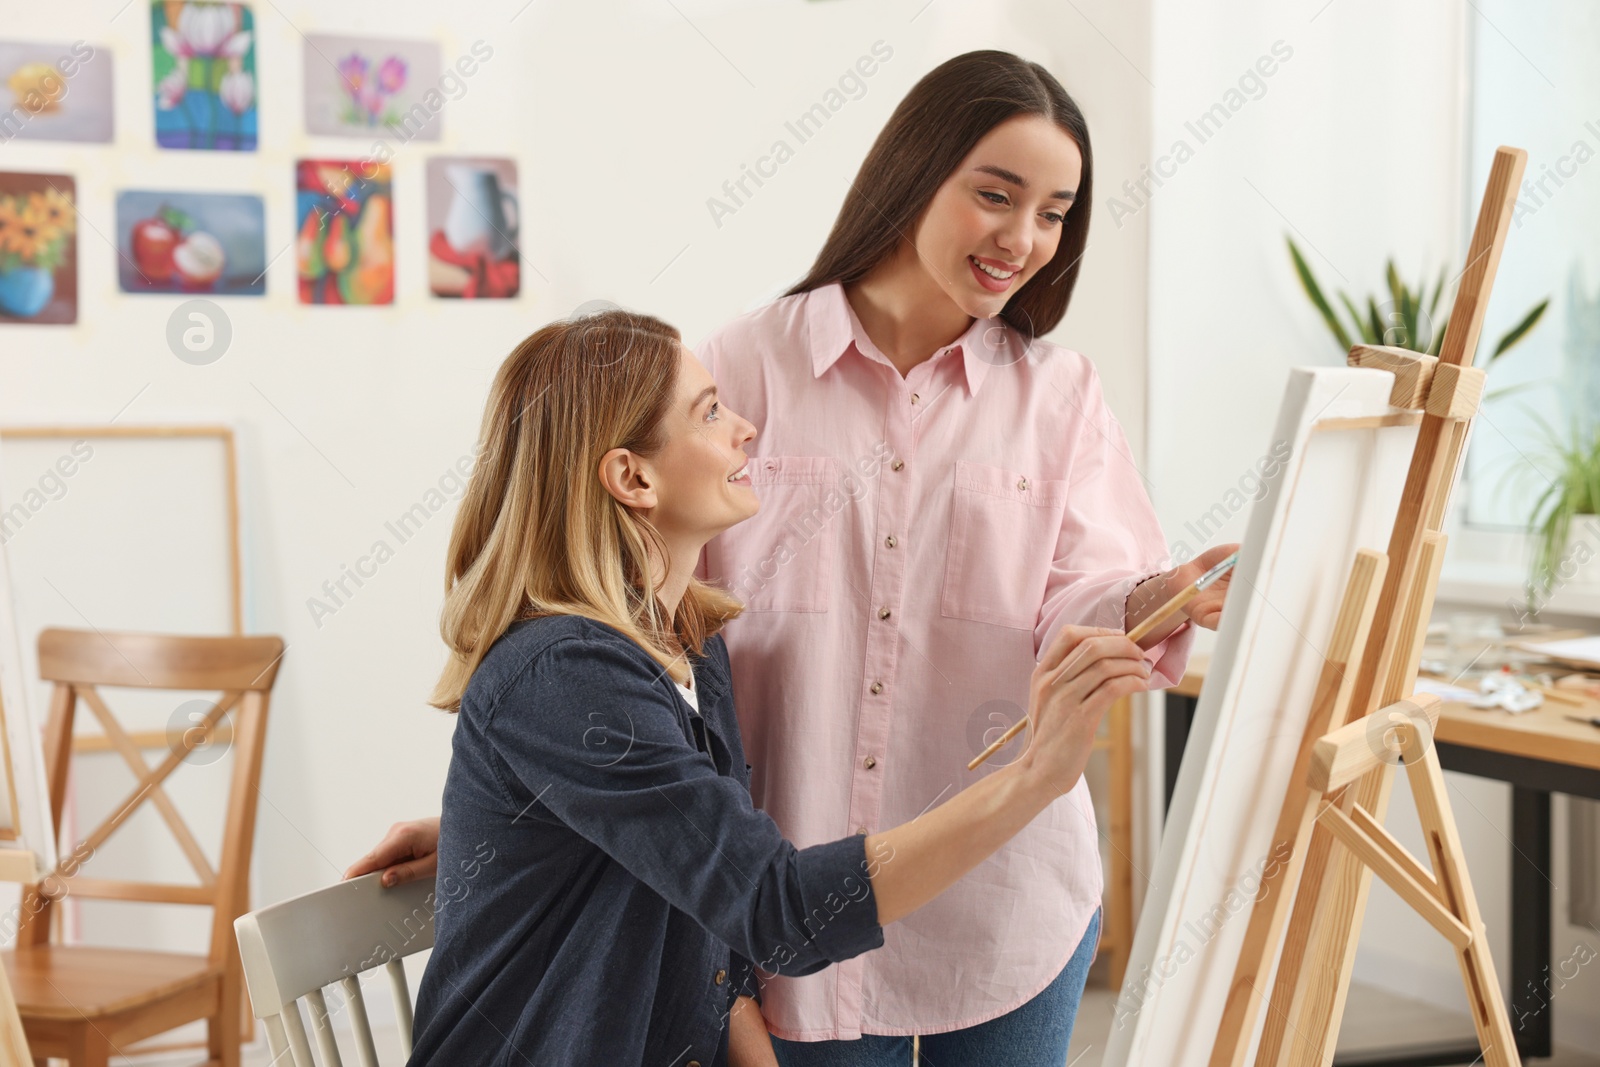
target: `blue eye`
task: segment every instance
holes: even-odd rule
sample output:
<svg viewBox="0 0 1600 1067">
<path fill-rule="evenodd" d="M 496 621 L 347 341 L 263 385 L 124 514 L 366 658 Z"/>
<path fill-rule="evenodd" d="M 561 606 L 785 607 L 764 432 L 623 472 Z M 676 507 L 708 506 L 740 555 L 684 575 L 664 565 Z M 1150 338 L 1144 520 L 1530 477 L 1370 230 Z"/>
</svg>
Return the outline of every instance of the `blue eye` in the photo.
<svg viewBox="0 0 1600 1067">
<path fill-rule="evenodd" d="M 708 412 L 708 419 L 715 419 L 718 414 L 718 410 L 720 406 L 720 402 L 714 401 Z"/>
<path fill-rule="evenodd" d="M 1052 213 L 1046 213 L 1045 217 L 1050 221 L 1052 225 L 1061 225 L 1064 221 L 1064 215 L 1051 212 Z"/>
<path fill-rule="evenodd" d="M 997 204 L 1002 204 L 1006 203 L 1006 197 L 1002 194 L 986 191 L 980 191 L 980 195 L 990 200 L 990 202 Z"/>
</svg>

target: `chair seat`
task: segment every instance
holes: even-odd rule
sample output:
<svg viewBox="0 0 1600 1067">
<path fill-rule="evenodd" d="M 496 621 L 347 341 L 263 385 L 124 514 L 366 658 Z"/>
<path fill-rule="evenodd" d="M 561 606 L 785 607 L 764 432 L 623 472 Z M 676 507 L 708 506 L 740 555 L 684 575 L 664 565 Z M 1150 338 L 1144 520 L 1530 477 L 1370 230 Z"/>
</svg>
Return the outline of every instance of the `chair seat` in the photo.
<svg viewBox="0 0 1600 1067">
<path fill-rule="evenodd" d="M 74 1021 L 110 1016 L 199 990 L 222 979 L 222 969 L 204 956 L 85 946 L 38 945 L 0 952 L 22 1018 L 27 1019 Z"/>
</svg>

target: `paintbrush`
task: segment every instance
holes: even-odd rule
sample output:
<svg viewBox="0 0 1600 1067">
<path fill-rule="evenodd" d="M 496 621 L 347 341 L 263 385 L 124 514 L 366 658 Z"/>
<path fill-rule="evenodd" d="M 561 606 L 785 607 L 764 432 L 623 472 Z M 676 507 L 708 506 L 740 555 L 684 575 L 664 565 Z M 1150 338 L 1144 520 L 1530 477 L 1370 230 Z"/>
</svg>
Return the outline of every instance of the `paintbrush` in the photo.
<svg viewBox="0 0 1600 1067">
<path fill-rule="evenodd" d="M 1148 635 L 1178 612 L 1202 591 L 1218 580 L 1235 566 L 1238 560 L 1238 552 L 1234 552 L 1206 572 L 1199 578 L 1170 599 L 1127 634 L 1128 638 L 1136 643 Z M 968 764 L 968 770 L 974 770 L 1013 739 L 1031 720 L 1024 716 Z"/>
</svg>

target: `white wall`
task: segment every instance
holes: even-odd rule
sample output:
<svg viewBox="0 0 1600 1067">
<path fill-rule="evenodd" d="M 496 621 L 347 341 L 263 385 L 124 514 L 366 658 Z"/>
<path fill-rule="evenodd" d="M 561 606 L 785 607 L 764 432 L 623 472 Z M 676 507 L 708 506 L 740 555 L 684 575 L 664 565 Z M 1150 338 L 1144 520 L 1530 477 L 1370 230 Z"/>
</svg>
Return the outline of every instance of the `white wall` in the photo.
<svg viewBox="0 0 1600 1067">
<path fill-rule="evenodd" d="M 443 659 L 436 628 L 451 507 L 438 514 L 337 612 L 314 623 L 306 602 L 387 533 L 384 523 L 413 505 L 473 444 L 490 376 L 513 344 L 542 323 L 602 296 L 676 322 L 691 342 L 797 279 L 817 251 L 859 161 L 894 105 L 917 78 L 946 57 L 977 47 L 1007 47 L 1049 65 L 1089 112 L 1102 174 L 1129 173 L 1149 140 L 1148 5 L 1105 1 L 1062 7 L 1039 0 L 782 3 L 632 0 L 577 4 L 376 2 L 255 4 L 263 83 L 259 153 L 158 152 L 151 134 L 147 4 L 79 1 L 8 9 L 4 34 L 25 40 L 84 40 L 115 53 L 118 133 L 115 147 L 13 142 L 0 147 L 0 169 L 71 171 L 79 188 L 80 323 L 73 327 L 0 328 L 0 423 L 104 422 L 125 407 L 118 422 L 223 421 L 239 429 L 249 630 L 282 634 L 289 646 L 276 690 L 259 815 L 254 901 L 276 900 L 330 882 L 395 819 L 437 812 L 453 723 L 423 703 Z M 399 146 L 395 160 L 398 303 L 391 309 L 306 307 L 296 303 L 293 254 L 273 260 L 265 299 L 221 299 L 233 325 L 232 349 L 217 363 L 199 368 L 174 359 L 163 338 L 174 298 L 126 296 L 115 288 L 112 200 L 123 187 L 253 191 L 266 197 L 269 258 L 293 238 L 292 162 L 299 156 L 362 158 L 371 145 L 302 134 L 300 34 L 321 31 L 433 37 L 448 63 L 483 39 L 495 52 L 443 113 L 444 141 Z M 524 293 L 513 302 L 444 303 L 427 295 L 421 206 L 425 158 L 437 152 L 515 156 L 522 171 Z M 1101 218 L 1072 313 L 1054 337 L 1096 358 L 1135 446 L 1144 439 L 1145 221 L 1115 229 Z M 881 39 L 894 53 L 851 101 L 735 214 L 715 226 L 706 204 Z M 18 607 L 29 626 L 158 627 L 182 607 L 139 601 L 66 570 L 49 575 L 84 611 L 39 598 Z M 104 548 L 135 570 L 148 546 L 125 540 L 110 522 Z M 138 941 L 149 927 L 124 919 L 85 927 L 91 935 Z M 16 569 L 33 565 L 28 528 L 9 545 Z M 150 824 L 137 839 L 159 849 L 164 828 Z M 88 773 L 121 774 L 106 762 Z"/>
<path fill-rule="evenodd" d="M 1466 189 L 1463 150 L 1470 7 L 1439 1 L 1399 4 L 1365 0 L 1311 0 L 1290 5 L 1219 0 L 1197 3 L 1157 0 L 1155 7 L 1153 153 L 1159 157 L 1184 137 L 1196 151 L 1151 197 L 1150 472 L 1168 539 L 1198 544 L 1186 527 L 1216 505 L 1266 450 L 1285 374 L 1290 366 L 1344 361 L 1294 277 L 1283 235 L 1292 233 L 1326 289 L 1342 288 L 1358 296 L 1381 290 L 1384 259 L 1394 254 L 1408 277 L 1461 261 L 1481 188 Z M 1374 886 L 1355 971 L 1359 980 L 1465 1011 L 1458 970 L 1445 944 L 1380 883 Z M 1509 793 L 1499 784 L 1450 773 L 1446 778 L 1503 982 L 1509 973 Z M 1259 99 L 1247 99 L 1203 145 L 1187 127 L 1280 39 L 1294 54 L 1271 75 Z M 1600 989 L 1590 972 L 1554 996 L 1556 1040 L 1580 1046 L 1600 1044 L 1593 1008 Z M 1403 780 L 1392 800 L 1390 826 L 1419 855 L 1426 855 Z M 1581 933 L 1557 921 L 1553 958 L 1565 959 Z M 1249 509 L 1242 507 L 1215 540 L 1238 539 Z M 1516 15 L 1508 12 L 1497 24 L 1516 38 Z"/>
</svg>

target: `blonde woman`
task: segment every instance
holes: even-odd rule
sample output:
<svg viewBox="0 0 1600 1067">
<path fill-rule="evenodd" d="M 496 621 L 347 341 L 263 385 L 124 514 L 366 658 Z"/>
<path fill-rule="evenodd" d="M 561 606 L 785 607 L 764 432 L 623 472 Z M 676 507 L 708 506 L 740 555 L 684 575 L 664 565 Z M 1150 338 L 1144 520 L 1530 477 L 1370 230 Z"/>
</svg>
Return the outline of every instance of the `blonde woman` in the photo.
<svg viewBox="0 0 1600 1067">
<path fill-rule="evenodd" d="M 442 631 L 452 655 L 431 702 L 459 714 L 438 829 L 436 943 L 419 990 L 412 1064 L 774 1065 L 773 1049 L 758 1009 L 755 971 L 804 976 L 883 945 L 883 928 L 917 911 L 1000 848 L 1080 780 L 1100 717 L 1113 701 L 1145 686 L 1150 669 L 1142 650 L 1116 632 L 1063 626 L 1032 672 L 1027 701 L 1035 726 L 1018 757 L 910 821 L 796 848 L 751 801 L 721 628 L 740 613 L 740 603 L 692 574 L 707 542 L 761 510 L 749 473 L 755 428 L 721 401 L 716 383 L 670 327 L 647 316 L 614 311 L 545 326 L 514 349 L 494 380 L 482 427 L 483 457 L 472 477 L 452 530 Z"/>
</svg>

